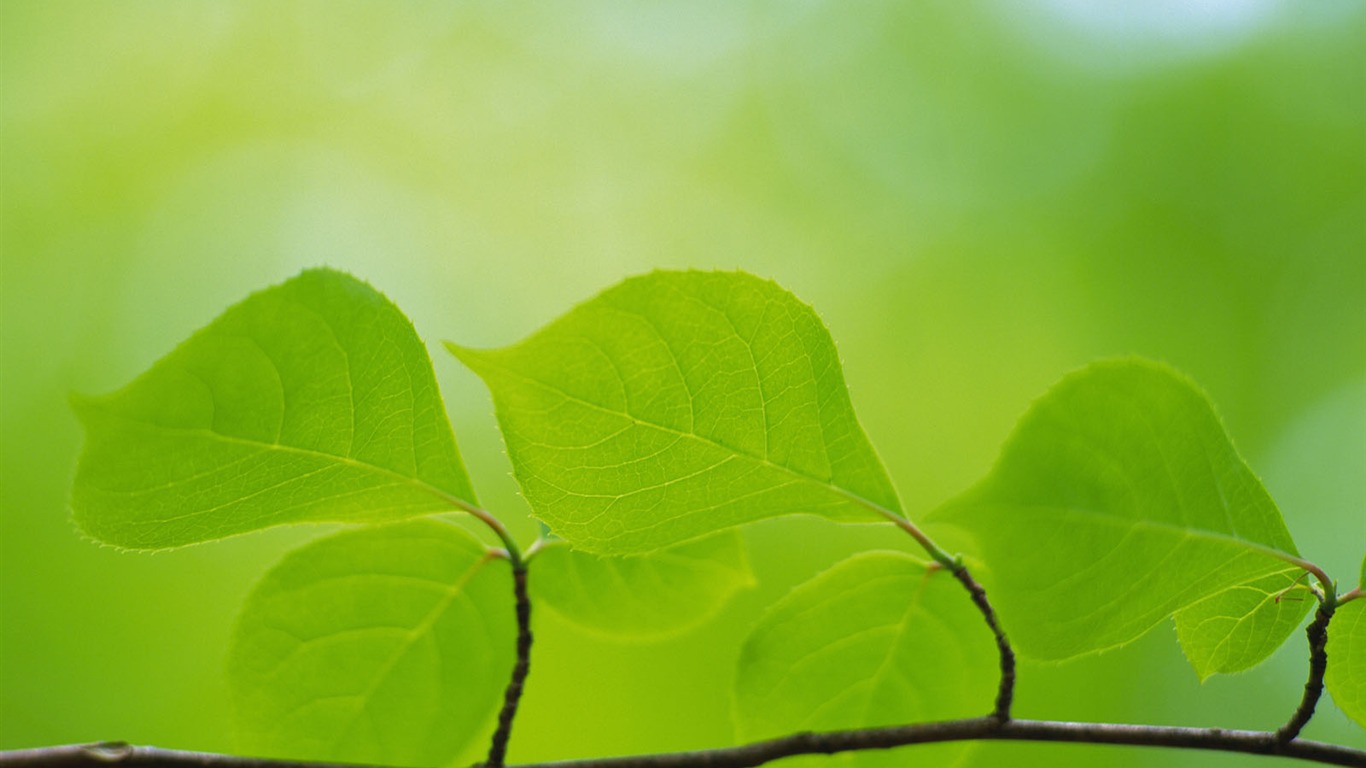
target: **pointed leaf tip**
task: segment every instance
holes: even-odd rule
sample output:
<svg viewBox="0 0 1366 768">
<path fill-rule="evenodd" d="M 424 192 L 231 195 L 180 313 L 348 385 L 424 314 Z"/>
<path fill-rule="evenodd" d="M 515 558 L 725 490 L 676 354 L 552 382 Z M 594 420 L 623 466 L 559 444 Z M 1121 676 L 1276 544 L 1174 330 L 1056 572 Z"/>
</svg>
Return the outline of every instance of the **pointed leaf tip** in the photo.
<svg viewBox="0 0 1366 768">
<path fill-rule="evenodd" d="M 333 269 L 315 269 L 254 295 L 227 310 L 122 390 L 106 396 L 72 400 L 87 434 L 73 489 L 72 506 L 78 525 L 94 538 L 118 546 L 140 549 L 171 547 L 230 536 L 274 525 L 315 521 L 380 521 L 453 510 L 455 500 L 473 501 L 473 493 L 454 440 L 426 350 L 407 319 L 388 299 L 363 282 Z"/>
</svg>

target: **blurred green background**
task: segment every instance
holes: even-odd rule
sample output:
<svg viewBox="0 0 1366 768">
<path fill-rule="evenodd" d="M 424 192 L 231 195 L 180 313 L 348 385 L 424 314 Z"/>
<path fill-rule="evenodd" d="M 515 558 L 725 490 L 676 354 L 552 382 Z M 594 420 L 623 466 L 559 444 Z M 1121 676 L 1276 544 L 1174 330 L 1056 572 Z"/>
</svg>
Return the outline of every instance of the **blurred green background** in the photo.
<svg viewBox="0 0 1366 768">
<path fill-rule="evenodd" d="M 287 529 L 151 556 L 123 555 L 82 540 L 68 521 L 67 496 L 81 435 L 65 396 L 118 387 L 229 304 L 308 265 L 329 264 L 365 277 L 405 309 L 430 346 L 455 428 L 483 501 L 534 536 L 502 455 L 486 391 L 435 343 L 507 344 L 620 278 L 656 267 L 738 267 L 775 279 L 818 308 L 840 345 L 856 407 L 915 517 L 984 474 L 1017 415 L 1061 374 L 1097 356 L 1137 353 L 1174 363 L 1208 388 L 1241 450 L 1278 499 L 1302 552 L 1344 580 L 1356 573 L 1366 539 L 1366 5 L 1351 1 L 1205 0 L 1187 3 L 702 1 L 621 3 L 63 2 L 3 0 L 0 24 L 0 749 L 107 739 L 230 752 L 222 662 L 236 607 L 275 557 L 321 529 Z M 699 631 L 658 645 L 619 645 L 584 635 L 542 612 L 532 678 L 510 757 L 523 761 L 730 744 L 729 690 L 740 642 L 756 614 L 795 584 L 858 548 L 908 546 L 893 530 L 783 519 L 746 529 L 760 583 Z M 1021 673 L 1018 715 L 1271 729 L 1288 717 L 1304 681 L 1306 652 L 1299 637 L 1258 670 L 1199 685 L 1166 626 L 1121 651 Z M 974 765 L 1242 765 L 1234 756 L 998 743 L 978 749 Z M 1366 747 L 1366 735 L 1326 704 L 1307 735 Z"/>
</svg>

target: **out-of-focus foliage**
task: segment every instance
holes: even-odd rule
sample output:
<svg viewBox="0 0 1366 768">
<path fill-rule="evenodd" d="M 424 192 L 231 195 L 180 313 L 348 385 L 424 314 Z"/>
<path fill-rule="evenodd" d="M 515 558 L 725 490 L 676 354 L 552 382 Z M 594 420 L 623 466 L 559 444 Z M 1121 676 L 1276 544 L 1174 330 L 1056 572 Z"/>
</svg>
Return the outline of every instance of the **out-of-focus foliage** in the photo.
<svg viewBox="0 0 1366 768">
<path fill-rule="evenodd" d="M 634 557 L 599 557 L 570 547 L 565 541 L 550 541 L 535 556 L 535 575 L 528 583 L 534 610 L 549 609 L 577 628 L 616 642 L 649 642 L 686 632 L 712 619 L 737 592 L 754 586 L 742 535 L 733 529 L 719 534 Z"/>
<path fill-rule="evenodd" d="M 742 648 L 736 682 L 735 711 L 739 733 L 748 740 L 781 737 L 795 732 L 883 726 L 978 716 L 981 702 L 993 699 L 997 674 L 991 634 L 979 632 L 973 606 L 957 594 L 960 587 L 949 572 L 898 552 L 870 551 L 854 555 L 799 586 L 756 620 L 755 630 Z M 836 756 L 804 756 L 791 761 L 802 768 L 889 768 L 907 764 L 907 750 L 871 750 Z M 973 746 L 962 742 L 929 746 L 914 761 L 932 765 L 955 765 Z"/>
<path fill-rule="evenodd" d="M 1170 362 L 1209 389 L 1237 446 L 1277 500 L 1301 552 L 1347 583 L 1360 568 L 1359 503 L 1366 494 L 1366 310 L 1366 12 L 1352 0 L 1104 5 L 1048 1 L 1026 13 L 1010 3 L 862 3 L 456 4 L 49 2 L 0 3 L 0 748 L 119 738 L 174 747 L 230 750 L 223 665 L 232 614 L 270 561 L 317 529 L 286 529 L 148 558 L 123 557 L 73 536 L 67 498 L 80 436 L 66 393 L 106 391 L 132 377 L 238 297 L 316 264 L 340 266 L 381 285 L 426 338 L 503 347 L 621 277 L 663 266 L 736 267 L 774 278 L 816 307 L 833 331 L 860 416 L 914 518 L 984 475 L 1019 412 L 1062 373 L 1096 357 L 1136 353 Z M 742 640 L 766 605 L 855 549 L 902 546 L 882 532 L 802 519 L 747 528 L 757 587 L 698 630 L 653 645 L 609 645 L 543 611 L 529 695 L 511 755 L 515 761 L 714 745 L 734 738 L 727 698 Z M 1160 631 L 1116 653 L 1021 671 L 1020 715 L 1272 727 L 1284 721 L 1304 680 L 1304 651 L 1292 643 L 1255 671 L 1200 683 Z M 436 371 L 480 497 L 530 539 L 480 382 L 439 355 Z M 978 764 L 1240 765 L 1240 759 L 1121 750 L 988 744 L 975 751 Z M 1306 735 L 1361 744 L 1361 732 L 1326 705 Z"/>
<path fill-rule="evenodd" d="M 511 574 L 507 561 L 494 556 L 466 532 L 446 522 L 427 519 L 345 531 L 293 551 L 273 567 L 248 598 L 233 637 L 228 666 L 238 741 L 244 752 L 312 760 L 358 761 L 376 765 L 440 765 L 469 744 L 487 739 L 514 660 L 515 621 L 509 599 Z"/>
</svg>

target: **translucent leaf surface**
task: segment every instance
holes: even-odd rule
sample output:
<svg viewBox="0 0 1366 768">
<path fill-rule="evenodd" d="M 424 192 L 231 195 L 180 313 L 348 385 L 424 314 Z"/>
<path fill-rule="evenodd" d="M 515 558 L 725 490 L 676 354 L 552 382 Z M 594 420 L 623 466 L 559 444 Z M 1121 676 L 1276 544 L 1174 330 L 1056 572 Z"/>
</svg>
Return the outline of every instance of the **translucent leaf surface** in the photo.
<svg viewBox="0 0 1366 768">
<path fill-rule="evenodd" d="M 489 385 L 516 476 L 535 515 L 579 549 L 604 554 L 628 554 L 661 548 L 744 522 L 790 513 L 814 513 L 840 519 L 878 519 L 869 506 L 899 509 L 893 488 L 854 414 L 831 337 L 813 310 L 776 285 L 743 273 L 658 272 L 626 281 L 576 308 L 519 344 L 496 351 L 449 348 Z"/>
<path fill-rule="evenodd" d="M 457 450 L 425 348 L 407 319 L 383 296 L 363 282 L 331 270 L 312 270 L 236 304 L 126 387 L 111 395 L 74 401 L 88 435 L 75 480 L 72 503 L 77 524 L 95 539 L 128 548 L 161 548 L 221 538 L 279 524 L 312 521 L 383 521 L 453 509 L 456 499 L 473 500 L 473 493 Z"/>
<path fill-rule="evenodd" d="M 1330 624 L 1327 649 L 1328 661 L 1325 683 L 1334 703 L 1359 725 L 1366 729 L 1366 599 L 1358 599 L 1339 606 Z"/>
<path fill-rule="evenodd" d="M 1068 376 L 1030 407 L 1005 445 L 994 469 L 978 486 L 935 512 L 935 517 L 964 527 L 975 537 L 996 578 L 993 595 L 1013 641 L 1027 654 L 1046 659 L 1063 659 L 1128 643 L 1176 612 L 1225 591 L 1282 572 L 1296 551 L 1274 502 L 1238 456 L 1206 397 L 1184 377 L 1159 364 L 1138 360 L 1098 362 Z M 1201 639 L 1201 647 L 1216 648 L 1221 640 L 1208 631 Z"/>
<path fill-rule="evenodd" d="M 1175 620 L 1179 640 L 1186 656 L 1202 680 L 1214 674 L 1244 671 L 1266 659 L 1290 637 L 1315 602 L 1308 591 L 1290 589 L 1305 571 L 1285 564 L 1281 570 L 1250 583 L 1234 586 L 1176 613 Z"/>
<path fill-rule="evenodd" d="M 441 765 L 455 758 L 464 746 L 489 731 L 512 667 L 515 626 L 510 569 L 460 528 L 438 520 L 416 520 L 389 526 L 351 530 L 295 550 L 269 573 L 246 600 L 230 650 L 229 677 L 240 746 L 246 753 L 302 759 L 413 766 Z"/>
<path fill-rule="evenodd" d="M 564 542 L 551 544 L 535 556 L 534 577 L 529 582 L 535 603 L 550 608 L 585 630 L 623 639 L 658 639 L 686 631 L 714 616 L 738 590 L 754 584 L 742 537 L 733 530 L 637 556 L 603 557 L 574 550 Z"/>
<path fill-rule="evenodd" d="M 1358 724 L 1366 729 L 1366 599 L 1358 598 L 1340 605 L 1330 623 L 1327 649 L 1328 661 L 1325 684 L 1335 703 Z M 1358 588 L 1366 591 L 1366 558 L 1363 559 Z"/>
<path fill-rule="evenodd" d="M 898 552 L 871 552 L 854 556 L 796 588 L 761 618 L 741 651 L 736 692 L 736 715 L 741 737 L 746 740 L 775 737 L 802 730 L 823 730 L 903 724 L 981 715 L 991 711 L 998 669 L 992 640 L 966 594 L 951 575 Z M 833 757 L 794 758 L 791 766 L 870 766 L 945 765 L 965 752 L 967 744 L 946 744 L 887 751 L 872 751 Z"/>
</svg>

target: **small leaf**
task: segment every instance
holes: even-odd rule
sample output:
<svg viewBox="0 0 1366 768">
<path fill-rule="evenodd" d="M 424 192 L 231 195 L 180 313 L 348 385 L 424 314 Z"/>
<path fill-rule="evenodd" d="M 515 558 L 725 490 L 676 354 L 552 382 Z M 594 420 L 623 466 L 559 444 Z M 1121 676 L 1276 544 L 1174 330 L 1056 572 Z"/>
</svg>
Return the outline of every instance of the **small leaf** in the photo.
<svg viewBox="0 0 1366 768">
<path fill-rule="evenodd" d="M 330 270 L 310 270 L 281 285 L 256 293 L 220 316 L 122 390 L 111 395 L 74 401 L 88 435 L 76 476 L 72 503 L 77 524 L 93 538 L 125 548 L 165 548 L 220 538 L 281 524 L 316 521 L 372 522 L 454 510 L 458 501 L 475 498 L 455 444 L 425 348 L 407 319 L 379 292 L 350 276 Z"/>
<path fill-rule="evenodd" d="M 450 762 L 473 738 L 486 736 L 512 668 L 515 621 L 512 611 L 510 569 L 459 527 L 439 520 L 418 520 L 382 527 L 352 530 L 312 543 L 287 555 L 248 596 L 230 648 L 228 670 L 240 745 L 247 753 L 283 758 L 388 765 L 433 766 Z"/>
<path fill-rule="evenodd" d="M 736 713 L 741 737 L 746 741 L 780 736 L 797 731 L 872 727 L 968 717 L 991 711 L 995 690 L 997 665 L 992 638 L 953 575 L 898 552 L 865 552 L 848 559 L 794 589 L 762 617 L 742 648 L 737 679 Z M 881 750 L 844 755 L 837 758 L 811 757 L 794 760 L 791 766 L 906 766 L 907 753 Z M 968 745 L 946 744 L 914 748 L 917 765 L 942 765 L 963 754 Z"/>
<path fill-rule="evenodd" d="M 1366 599 L 1356 599 L 1339 606 L 1329 625 L 1327 649 L 1328 665 L 1325 677 L 1325 684 L 1336 705 L 1359 725 L 1366 729 Z"/>
<path fill-rule="evenodd" d="M 737 591 L 754 583 L 741 536 L 733 530 L 713 536 L 645 554 L 623 557 L 602 557 L 574 550 L 565 542 L 550 544 L 535 556 L 534 577 L 529 581 L 534 603 L 551 608 L 579 628 L 620 639 L 655 640 L 682 633 L 712 618 Z"/>
<path fill-rule="evenodd" d="M 854 414 L 831 337 L 813 310 L 777 286 L 744 273 L 658 272 L 626 281 L 576 308 L 514 347 L 481 352 L 447 344 L 490 387 L 514 472 L 535 515 L 577 548 L 600 554 L 629 554 L 658 549 L 746 522 L 785 514 L 814 513 L 838 519 L 879 520 L 877 509 L 899 510 L 894 490 Z"/>
<path fill-rule="evenodd" d="M 1251 668 L 1267 658 L 1291 636 L 1315 601 L 1308 591 L 1296 591 L 1291 588 L 1304 571 L 1294 566 L 1283 565 L 1281 570 L 1247 584 L 1236 585 L 1175 613 L 1175 620 L 1179 641 L 1186 655 L 1202 681 L 1214 674 L 1239 672 Z"/>
<path fill-rule="evenodd" d="M 1234 450 L 1207 398 L 1186 379 L 1163 365 L 1132 359 L 1096 363 L 1066 377 L 1029 409 L 1006 444 L 992 472 L 972 490 L 938 510 L 934 516 L 967 529 L 977 541 L 996 578 L 993 594 L 1014 642 L 1026 653 L 1044 659 L 1063 659 L 1128 643 L 1176 612 L 1240 585 L 1257 583 L 1297 561 L 1296 550 L 1273 501 Z"/>
</svg>

